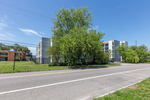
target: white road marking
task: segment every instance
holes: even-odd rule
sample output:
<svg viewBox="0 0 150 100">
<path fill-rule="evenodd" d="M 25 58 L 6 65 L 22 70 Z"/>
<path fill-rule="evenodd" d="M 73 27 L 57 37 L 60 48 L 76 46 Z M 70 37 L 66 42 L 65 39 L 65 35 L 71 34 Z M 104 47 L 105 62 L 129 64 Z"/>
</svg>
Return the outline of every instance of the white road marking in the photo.
<svg viewBox="0 0 150 100">
<path fill-rule="evenodd" d="M 52 86 L 63 84 L 75 82 L 86 80 L 98 78 L 103 77 L 114 75 L 119 74 L 127 73 L 141 70 L 150 69 L 150 68 L 142 68 L 144 69 L 139 69 L 127 71 L 120 72 L 114 73 L 103 75 L 91 77 L 79 79 L 67 81 L 56 83 L 55 83 L 44 85 L 32 87 L 20 89 L 7 91 L 3 92 L 0 92 L 0 95 L 5 94 L 17 92 L 28 90 L 40 88 Z"/>
</svg>

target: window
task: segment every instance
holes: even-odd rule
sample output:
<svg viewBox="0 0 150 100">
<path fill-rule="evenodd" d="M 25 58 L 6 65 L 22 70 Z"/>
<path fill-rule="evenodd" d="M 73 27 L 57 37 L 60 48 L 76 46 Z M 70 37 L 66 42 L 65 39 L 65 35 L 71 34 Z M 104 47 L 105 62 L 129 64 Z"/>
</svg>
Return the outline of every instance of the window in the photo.
<svg viewBox="0 0 150 100">
<path fill-rule="evenodd" d="M 107 46 L 108 46 L 108 42 L 107 44 L 104 45 Z"/>
<path fill-rule="evenodd" d="M 0 53 L 0 55 L 8 55 L 8 53 Z"/>
<path fill-rule="evenodd" d="M 114 42 L 112 42 L 112 45 L 114 45 Z"/>
<path fill-rule="evenodd" d="M 0 61 L 7 61 L 7 57 L 0 57 Z"/>
<path fill-rule="evenodd" d="M 16 56 L 21 56 L 21 53 L 16 53 Z"/>
<path fill-rule="evenodd" d="M 105 51 L 108 51 L 109 48 L 107 47 L 105 47 Z"/>
<path fill-rule="evenodd" d="M 112 50 L 112 53 L 114 53 L 114 50 Z"/>
</svg>

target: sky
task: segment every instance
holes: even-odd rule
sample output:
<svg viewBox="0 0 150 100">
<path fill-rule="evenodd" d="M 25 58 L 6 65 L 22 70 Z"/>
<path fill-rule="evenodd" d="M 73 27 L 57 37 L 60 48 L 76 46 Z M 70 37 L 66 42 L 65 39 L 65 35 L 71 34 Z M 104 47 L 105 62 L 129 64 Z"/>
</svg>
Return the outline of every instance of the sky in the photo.
<svg viewBox="0 0 150 100">
<path fill-rule="evenodd" d="M 56 18 L 56 14 L 55 13 L 60 9 L 64 7 L 68 9 L 75 7 L 73 8 L 83 7 L 87 6 L 92 13 L 93 17 L 92 24 L 93 22 L 92 28 L 93 28 L 100 32 L 106 33 L 103 38 L 103 41 L 115 40 L 124 41 L 128 41 L 128 45 L 131 46 L 131 45 L 135 45 L 135 41 L 137 41 L 137 45 L 146 45 L 150 50 L 150 0 L 14 0 L 0 0 L 0 43 L 3 43 L 7 45 L 12 45 L 16 43 L 20 45 L 28 47 L 35 56 L 36 52 L 36 47 L 40 41 L 41 37 L 45 37 L 50 38 L 53 34 L 51 30 L 53 28 L 53 24 L 51 20 L 52 18 Z"/>
</svg>

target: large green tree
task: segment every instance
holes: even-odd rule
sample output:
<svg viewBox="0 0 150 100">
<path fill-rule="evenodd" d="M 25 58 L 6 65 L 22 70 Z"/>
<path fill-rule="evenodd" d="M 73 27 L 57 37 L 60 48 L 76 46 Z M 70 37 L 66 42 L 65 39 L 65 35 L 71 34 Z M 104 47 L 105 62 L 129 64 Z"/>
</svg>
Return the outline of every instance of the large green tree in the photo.
<svg viewBox="0 0 150 100">
<path fill-rule="evenodd" d="M 63 8 L 61 9 L 57 12 L 56 13 L 56 18 L 53 18 L 52 20 L 54 24 L 54 26 L 52 30 L 54 37 L 58 39 L 62 37 L 63 35 L 68 34 L 70 33 L 68 32 L 72 29 L 76 28 L 80 29 L 78 28 L 86 28 L 86 29 L 90 28 L 90 25 L 92 25 L 92 12 L 89 12 L 88 7 L 82 7 L 75 9 L 76 8 L 67 9 Z"/>
<path fill-rule="evenodd" d="M 11 48 L 11 47 L 6 45 L 2 43 L 0 43 L 0 50 L 10 50 Z"/>
<path fill-rule="evenodd" d="M 97 60 L 101 59 L 102 49 L 102 40 L 101 40 L 104 34 L 92 29 L 90 30 L 92 23 L 92 12 L 89 12 L 88 7 L 81 7 L 76 9 L 75 8 L 67 9 L 63 8 L 59 10 L 56 14 L 56 18 L 52 19 L 54 26 L 52 30 L 53 31 L 53 35 L 52 39 L 54 44 L 58 46 L 57 47 L 60 48 L 56 50 L 60 50 L 60 54 L 64 56 L 66 62 L 70 65 L 75 65 L 81 58 L 85 58 L 90 57 L 93 61 L 94 62 Z M 55 53 L 51 51 L 55 48 L 55 45 L 53 48 L 53 46 L 48 50 L 50 53 L 48 53 L 52 55 Z"/>
<path fill-rule="evenodd" d="M 144 45 L 140 45 L 142 46 L 137 47 L 137 54 L 140 60 L 140 62 L 146 62 L 148 58 L 148 48 Z"/>
</svg>

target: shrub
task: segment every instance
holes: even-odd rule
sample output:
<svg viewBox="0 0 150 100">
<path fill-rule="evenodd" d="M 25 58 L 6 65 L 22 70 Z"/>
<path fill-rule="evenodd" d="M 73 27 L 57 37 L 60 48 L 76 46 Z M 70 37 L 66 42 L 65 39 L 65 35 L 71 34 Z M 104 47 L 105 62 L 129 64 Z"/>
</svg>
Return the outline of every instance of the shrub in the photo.
<svg viewBox="0 0 150 100">
<path fill-rule="evenodd" d="M 26 59 L 22 59 L 22 61 L 28 61 Z"/>
<path fill-rule="evenodd" d="M 38 62 L 36 62 L 36 64 L 41 64 Z"/>
<path fill-rule="evenodd" d="M 59 66 L 67 66 L 67 63 L 63 62 L 58 63 L 61 65 Z"/>
<path fill-rule="evenodd" d="M 15 57 L 15 61 L 20 61 L 20 58 L 19 57 Z"/>
<path fill-rule="evenodd" d="M 82 65 L 82 62 L 77 62 L 77 65 Z"/>
<path fill-rule="evenodd" d="M 53 62 L 48 64 L 50 65 L 48 66 L 67 66 L 67 63 L 61 62 Z"/>
</svg>

